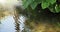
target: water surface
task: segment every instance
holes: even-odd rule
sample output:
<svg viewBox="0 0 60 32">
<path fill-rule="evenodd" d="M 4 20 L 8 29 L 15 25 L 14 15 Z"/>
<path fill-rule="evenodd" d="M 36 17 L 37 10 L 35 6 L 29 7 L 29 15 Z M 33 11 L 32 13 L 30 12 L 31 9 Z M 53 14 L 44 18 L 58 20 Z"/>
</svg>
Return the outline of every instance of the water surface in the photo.
<svg viewBox="0 0 60 32">
<path fill-rule="evenodd" d="M 13 18 L 13 16 L 7 16 L 1 20 L 0 28 L 0 32 L 17 32 L 19 30 L 16 30 L 16 26 L 15 21 Z M 21 19 L 19 19 L 20 23 L 19 22 L 20 26 L 19 27 L 21 28 L 18 28 L 22 31 L 24 28 L 23 29 L 24 25 L 25 17 L 23 16 L 18 17 Z"/>
</svg>

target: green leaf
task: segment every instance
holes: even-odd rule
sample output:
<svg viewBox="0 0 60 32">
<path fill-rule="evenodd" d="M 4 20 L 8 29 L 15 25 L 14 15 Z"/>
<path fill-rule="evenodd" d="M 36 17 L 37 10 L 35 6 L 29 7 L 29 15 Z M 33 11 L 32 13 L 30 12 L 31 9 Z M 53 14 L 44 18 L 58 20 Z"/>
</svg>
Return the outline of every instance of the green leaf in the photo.
<svg viewBox="0 0 60 32">
<path fill-rule="evenodd" d="M 51 5 L 48 7 L 51 12 L 56 13 L 55 8 L 55 4 L 53 5 Z"/>
<path fill-rule="evenodd" d="M 51 12 L 56 13 L 56 12 L 54 8 L 55 7 L 49 7 L 49 9 Z"/>
<path fill-rule="evenodd" d="M 23 7 L 26 8 L 30 5 L 28 4 L 30 4 L 34 1 L 32 0 L 23 0 Z"/>
<path fill-rule="evenodd" d="M 57 4 L 55 7 L 55 9 L 56 13 L 60 12 L 60 8 Z"/>
<path fill-rule="evenodd" d="M 30 5 L 32 9 L 35 9 L 37 5 L 41 3 L 43 0 L 34 0 Z"/>
<path fill-rule="evenodd" d="M 35 0 L 35 2 L 39 3 L 39 4 L 44 0 Z"/>
<path fill-rule="evenodd" d="M 53 4 L 57 1 L 55 0 L 47 0 L 45 1 L 50 3 Z"/>
<path fill-rule="evenodd" d="M 57 0 L 50 0 L 51 4 L 54 4 L 56 1 Z"/>
<path fill-rule="evenodd" d="M 46 2 L 42 2 L 41 6 L 42 8 L 43 9 L 44 9 L 48 7 L 49 7 L 50 4 Z"/>
<path fill-rule="evenodd" d="M 33 2 L 32 4 L 31 2 L 31 8 L 34 9 L 35 9 L 38 4 L 37 2 Z"/>
</svg>

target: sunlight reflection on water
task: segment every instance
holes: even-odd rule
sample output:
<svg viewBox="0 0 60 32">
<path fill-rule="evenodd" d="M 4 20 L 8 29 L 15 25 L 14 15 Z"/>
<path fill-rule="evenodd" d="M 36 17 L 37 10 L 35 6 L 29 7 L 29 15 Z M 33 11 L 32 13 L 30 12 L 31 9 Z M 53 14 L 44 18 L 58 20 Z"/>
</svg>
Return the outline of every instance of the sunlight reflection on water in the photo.
<svg viewBox="0 0 60 32">
<path fill-rule="evenodd" d="M 15 32 L 16 30 L 15 31 L 16 26 L 15 28 L 15 22 L 13 18 L 13 16 L 6 16 L 5 18 L 1 20 L 0 28 L 0 32 Z M 20 18 L 19 21 L 21 22 L 20 27 L 21 30 L 25 29 L 23 28 L 24 26 L 25 17 L 23 16 L 18 17 Z"/>
</svg>

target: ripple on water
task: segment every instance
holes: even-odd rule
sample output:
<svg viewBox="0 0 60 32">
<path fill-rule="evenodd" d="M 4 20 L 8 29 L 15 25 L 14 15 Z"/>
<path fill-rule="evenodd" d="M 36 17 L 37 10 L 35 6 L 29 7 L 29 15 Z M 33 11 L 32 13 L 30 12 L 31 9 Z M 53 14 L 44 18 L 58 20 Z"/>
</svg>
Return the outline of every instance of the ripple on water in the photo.
<svg viewBox="0 0 60 32">
<path fill-rule="evenodd" d="M 13 18 L 13 16 L 6 16 L 5 18 L 1 20 L 0 28 L 0 32 L 15 32 L 16 30 L 15 31 L 16 26 L 15 28 L 15 22 Z M 23 26 L 24 28 L 24 23 L 25 19 L 24 16 L 20 16 L 19 19 L 20 17 L 19 21 L 21 22 L 20 25 L 20 29 L 23 30 L 24 29 Z"/>
</svg>

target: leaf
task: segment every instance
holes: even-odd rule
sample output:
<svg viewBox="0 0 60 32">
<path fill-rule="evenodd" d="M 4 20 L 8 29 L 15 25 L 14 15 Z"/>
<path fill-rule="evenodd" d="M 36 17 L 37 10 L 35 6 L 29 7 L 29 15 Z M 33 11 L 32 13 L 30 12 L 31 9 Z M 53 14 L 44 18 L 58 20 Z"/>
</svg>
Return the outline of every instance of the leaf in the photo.
<svg viewBox="0 0 60 32">
<path fill-rule="evenodd" d="M 48 7 L 51 12 L 56 13 L 55 8 L 55 4 L 53 5 L 51 5 Z"/>
<path fill-rule="evenodd" d="M 26 8 L 30 5 L 29 4 L 33 2 L 33 0 L 24 0 L 23 3 L 23 7 Z"/>
<path fill-rule="evenodd" d="M 56 5 L 50 5 L 50 6 L 49 8 L 51 12 L 55 13 L 59 13 L 60 12 L 60 8 L 59 5 L 55 4 Z"/>
<path fill-rule="evenodd" d="M 51 4 L 53 4 L 57 1 L 55 0 L 43 0 L 41 5 L 42 9 L 48 8 L 50 5 Z"/>
<path fill-rule="evenodd" d="M 55 7 L 55 9 L 56 13 L 60 12 L 60 8 L 57 4 Z"/>
<path fill-rule="evenodd" d="M 49 10 L 54 13 L 56 13 L 54 7 L 49 7 Z"/>
<path fill-rule="evenodd" d="M 34 9 L 35 9 L 38 4 L 37 2 L 33 2 L 31 5 L 31 8 Z"/>
<path fill-rule="evenodd" d="M 49 7 L 50 4 L 46 2 L 42 2 L 41 6 L 42 8 L 43 9 L 44 9 L 48 7 Z"/>
<path fill-rule="evenodd" d="M 39 3 L 39 4 L 44 0 L 35 0 L 35 2 Z"/>
<path fill-rule="evenodd" d="M 35 0 L 30 4 L 32 5 L 30 5 L 32 9 L 35 9 L 37 5 L 41 3 L 43 0 Z"/>
<path fill-rule="evenodd" d="M 50 3 L 53 4 L 57 1 L 55 0 L 47 0 L 45 1 Z"/>
<path fill-rule="evenodd" d="M 55 0 L 50 0 L 50 3 L 53 4 L 57 1 Z"/>
</svg>

